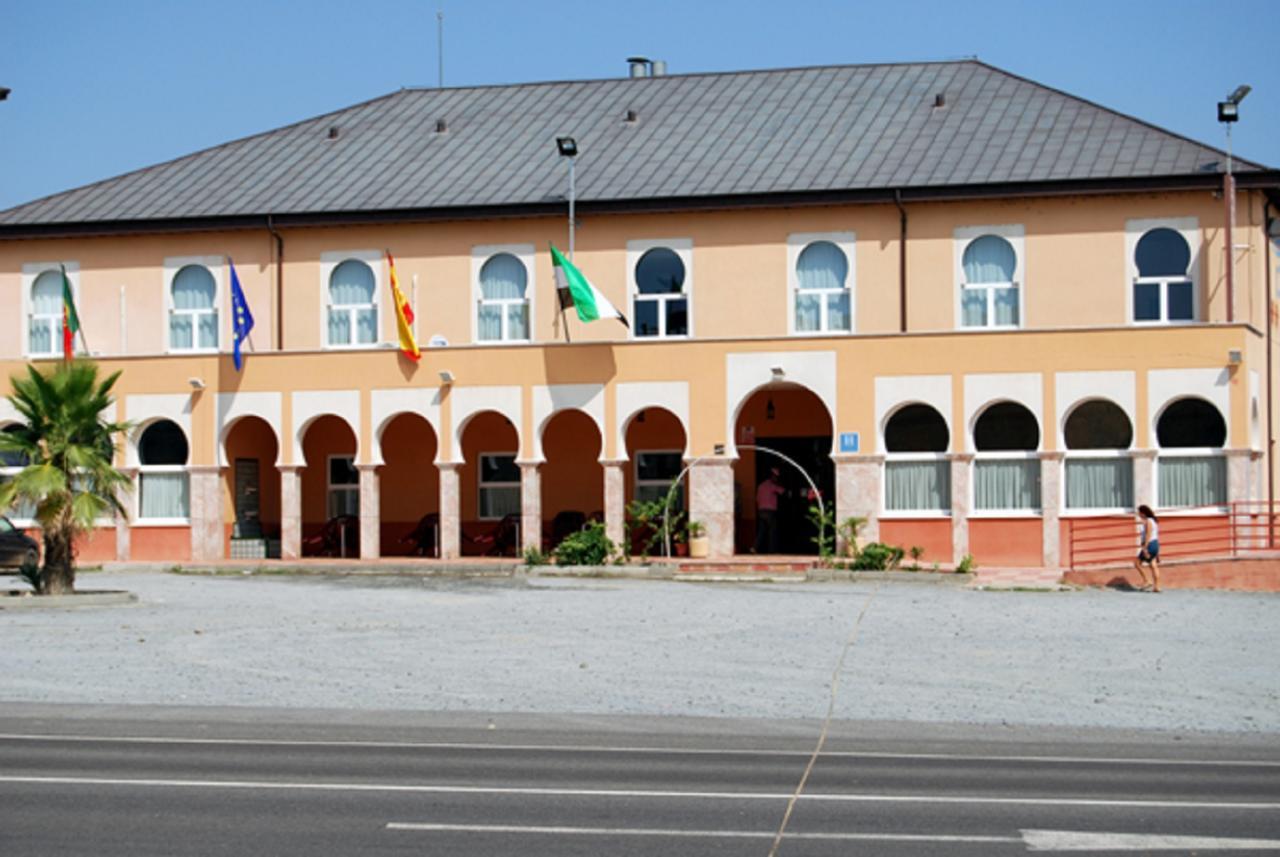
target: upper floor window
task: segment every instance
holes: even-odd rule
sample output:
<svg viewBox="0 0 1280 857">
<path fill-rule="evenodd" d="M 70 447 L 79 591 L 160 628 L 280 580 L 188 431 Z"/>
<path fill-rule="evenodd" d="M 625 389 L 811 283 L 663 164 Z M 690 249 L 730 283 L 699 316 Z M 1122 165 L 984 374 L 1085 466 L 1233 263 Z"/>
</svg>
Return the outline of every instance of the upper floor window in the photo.
<svg viewBox="0 0 1280 857">
<path fill-rule="evenodd" d="M 190 505 L 188 475 L 186 470 L 189 454 L 189 445 L 183 429 L 171 420 L 164 419 L 154 422 L 144 429 L 138 440 L 139 480 L 138 503 L 138 519 L 143 520 L 184 521 L 189 518 Z"/>
<path fill-rule="evenodd" d="M 372 268 L 363 261 L 356 259 L 346 259 L 335 267 L 330 275 L 327 291 L 327 345 L 341 347 L 377 344 L 378 336 L 378 310 L 376 296 L 376 279 Z"/>
<path fill-rule="evenodd" d="M 635 337 L 687 336 L 689 331 L 688 296 L 684 290 L 686 273 L 684 262 L 675 251 L 667 247 L 655 247 L 644 252 L 635 266 L 634 273 L 636 293 L 634 301 Z"/>
<path fill-rule="evenodd" d="M 807 244 L 796 259 L 795 328 L 796 332 L 848 332 L 851 328 L 851 298 L 848 281 L 849 259 L 841 248 L 830 240 L 818 240 Z"/>
<path fill-rule="evenodd" d="M 477 312 L 477 336 L 480 341 L 526 341 L 530 338 L 529 329 L 528 270 L 521 259 L 509 252 L 499 252 L 489 257 L 479 271 L 479 284 L 480 294 Z"/>
<path fill-rule="evenodd" d="M 1136 274 L 1133 279 L 1133 319 L 1138 322 L 1165 322 L 1192 321 L 1195 317 L 1195 288 L 1191 273 L 1192 255 L 1191 248 L 1184 236 L 1174 229 L 1162 226 L 1146 231 L 1137 242 L 1134 252 L 1133 264 Z"/>
<path fill-rule="evenodd" d="M 216 350 L 218 346 L 218 330 L 217 291 L 215 279 L 207 267 L 199 264 L 188 264 L 179 269 L 173 278 L 170 291 L 169 342 L 170 350 Z"/>
<path fill-rule="evenodd" d="M 1005 328 L 1018 327 L 1021 323 L 1020 291 L 1017 279 L 1018 265 L 1018 253 L 1013 243 L 1002 235 L 986 232 L 970 239 L 964 245 L 961 260 L 960 302 L 962 326 L 970 328 Z"/>
<path fill-rule="evenodd" d="M 61 270 L 45 270 L 37 276 L 31 286 L 30 301 L 28 351 L 31 356 L 57 355 L 62 353 L 63 297 L 63 283 Z"/>
</svg>

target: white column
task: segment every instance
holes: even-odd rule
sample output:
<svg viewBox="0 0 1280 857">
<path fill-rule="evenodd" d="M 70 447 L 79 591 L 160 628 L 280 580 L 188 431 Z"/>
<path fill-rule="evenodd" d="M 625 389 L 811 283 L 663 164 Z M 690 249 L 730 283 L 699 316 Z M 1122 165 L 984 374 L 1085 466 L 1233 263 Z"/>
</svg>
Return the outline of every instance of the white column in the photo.
<svg viewBox="0 0 1280 857">
<path fill-rule="evenodd" d="M 951 464 L 951 506 L 953 562 L 959 564 L 965 555 L 969 554 L 969 528 L 968 524 L 971 507 L 971 494 L 972 466 L 974 458 L 973 453 L 957 453 L 949 456 Z"/>
<path fill-rule="evenodd" d="M 461 524 L 460 517 L 460 506 L 459 463 L 443 462 L 437 464 L 439 477 L 440 553 L 441 559 L 457 559 L 460 555 Z"/>
<path fill-rule="evenodd" d="M 1138 449 L 1130 451 L 1133 463 L 1134 495 L 1134 506 L 1147 505 L 1154 509 L 1158 507 L 1155 484 L 1156 451 L 1148 449 Z"/>
<path fill-rule="evenodd" d="M 222 519 L 222 507 L 220 490 L 221 468 L 216 465 L 196 465 L 188 467 L 191 532 L 191 555 L 193 560 L 202 561 L 222 559 L 224 538 Z"/>
<path fill-rule="evenodd" d="M 136 468 L 119 468 L 121 473 L 125 475 L 135 487 L 134 491 L 121 490 L 117 492 L 118 499 L 125 512 L 115 516 L 116 540 L 116 560 L 124 563 L 130 559 L 131 549 L 131 531 L 138 472 Z"/>
<path fill-rule="evenodd" d="M 1042 544 L 1042 563 L 1045 568 L 1055 569 L 1061 567 L 1061 535 L 1060 520 L 1062 499 L 1063 453 L 1056 451 L 1040 453 L 1042 523 L 1043 527 Z"/>
<path fill-rule="evenodd" d="M 845 520 L 851 517 L 865 518 L 865 522 L 858 533 L 864 542 L 879 541 L 879 513 L 881 505 L 884 455 L 836 454 L 831 457 L 835 463 L 836 498 L 824 498 L 824 502 L 835 501 L 835 521 L 837 528 Z M 839 554 L 845 553 L 847 547 L 840 538 L 835 548 Z"/>
<path fill-rule="evenodd" d="M 301 511 L 302 507 L 300 465 L 278 465 L 281 481 L 281 558 L 287 560 L 300 558 L 301 553 Z"/>
<path fill-rule="evenodd" d="M 734 528 L 735 523 L 733 461 L 726 458 L 702 459 L 692 466 L 689 472 L 690 500 L 690 520 L 702 522 L 709 540 L 709 556 L 715 558 L 732 557 L 735 549 Z"/>
<path fill-rule="evenodd" d="M 603 462 L 604 490 L 604 507 L 606 531 L 607 537 L 617 545 L 623 545 L 626 535 L 625 517 L 626 513 L 625 471 L 627 460 L 609 460 Z"/>
<path fill-rule="evenodd" d="M 540 467 L 541 462 L 519 461 L 518 465 L 521 473 L 521 548 L 522 552 L 531 548 L 542 551 L 542 515 Z"/>
<path fill-rule="evenodd" d="M 1227 500 L 1232 503 L 1249 501 L 1256 499 L 1252 492 L 1252 481 L 1250 471 L 1252 467 L 1252 450 L 1246 449 L 1229 449 L 1225 451 L 1227 470 Z"/>
<path fill-rule="evenodd" d="M 375 464 L 357 464 L 359 478 L 359 508 L 360 548 L 359 555 L 361 559 L 377 559 L 380 555 L 380 503 L 379 476 Z"/>
</svg>

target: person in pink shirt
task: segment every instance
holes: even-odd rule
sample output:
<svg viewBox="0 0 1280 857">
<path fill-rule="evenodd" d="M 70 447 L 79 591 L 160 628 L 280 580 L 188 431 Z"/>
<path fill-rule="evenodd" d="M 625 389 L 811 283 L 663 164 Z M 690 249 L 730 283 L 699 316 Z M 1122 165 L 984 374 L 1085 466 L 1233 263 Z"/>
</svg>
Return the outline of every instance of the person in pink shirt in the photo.
<svg viewBox="0 0 1280 857">
<path fill-rule="evenodd" d="M 776 554 L 778 550 L 778 499 L 785 494 L 786 490 L 781 483 L 779 467 L 771 467 L 769 477 L 758 486 L 756 496 L 757 525 L 754 552 L 758 554 L 763 553 Z"/>
</svg>

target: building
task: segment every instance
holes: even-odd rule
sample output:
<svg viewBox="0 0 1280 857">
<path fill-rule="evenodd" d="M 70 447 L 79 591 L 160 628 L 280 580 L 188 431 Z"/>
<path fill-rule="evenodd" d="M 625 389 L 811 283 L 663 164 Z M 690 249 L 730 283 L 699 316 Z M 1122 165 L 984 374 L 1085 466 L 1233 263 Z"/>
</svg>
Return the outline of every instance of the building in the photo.
<svg viewBox="0 0 1280 857">
<path fill-rule="evenodd" d="M 348 552 L 370 557 L 407 552 L 401 538 L 423 519 L 436 525 L 445 558 L 483 550 L 499 521 L 518 521 L 523 545 L 545 544 L 559 524 L 600 513 L 619 540 L 627 500 L 658 495 L 689 464 L 686 503 L 720 557 L 752 548 L 756 488 L 774 449 L 801 465 L 843 517 L 865 517 L 864 536 L 924 549 L 923 561 L 948 564 L 970 553 L 986 566 L 1060 566 L 1072 519 L 1127 514 L 1141 502 L 1199 521 L 1221 520 L 1229 503 L 1267 500 L 1271 477 L 1270 270 L 1276 263 L 1265 232 L 1280 192 L 1278 171 L 1237 160 L 1233 234 L 1227 239 L 1223 152 L 976 61 L 665 76 L 641 65 L 635 78 L 470 88 L 413 89 L 0 212 L 0 379 L 59 353 L 60 264 L 69 272 L 91 356 L 121 371 L 117 415 L 137 425 L 119 460 L 138 479 L 129 519 L 107 523 L 80 548 L 84 558 L 203 560 L 260 552 L 277 540 L 284 558 L 305 554 L 329 518 L 356 516 Z M 561 320 L 548 247 L 567 244 L 567 165 L 554 139 L 576 138 L 576 263 L 632 322 Z M 242 373 L 231 363 L 230 258 L 256 319 Z M 386 252 L 415 311 L 420 364 L 398 355 Z M 778 550 L 810 550 L 795 500 Z"/>
</svg>

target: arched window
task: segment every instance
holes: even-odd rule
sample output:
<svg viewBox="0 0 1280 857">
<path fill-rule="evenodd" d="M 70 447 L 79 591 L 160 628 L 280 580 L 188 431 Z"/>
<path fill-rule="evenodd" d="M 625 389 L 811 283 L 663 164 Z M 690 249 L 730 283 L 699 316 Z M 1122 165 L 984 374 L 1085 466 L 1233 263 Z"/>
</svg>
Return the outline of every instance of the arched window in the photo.
<svg viewBox="0 0 1280 857">
<path fill-rule="evenodd" d="M 1182 234 L 1168 227 L 1158 227 L 1145 232 L 1136 244 L 1133 261 L 1136 274 L 1133 284 L 1133 298 L 1134 320 L 1140 322 L 1173 322 L 1194 320 L 1195 314 L 1194 284 L 1191 272 L 1192 256 L 1191 248 Z"/>
<path fill-rule="evenodd" d="M 1001 402 L 990 406 L 980 415 L 974 425 L 975 464 L 974 469 L 974 500 L 976 509 L 986 511 L 1031 511 L 1041 507 L 1040 468 L 1037 453 L 1041 433 L 1035 417 L 1024 405 L 1012 402 Z"/>
<path fill-rule="evenodd" d="M 189 517 L 189 493 L 187 467 L 189 451 L 187 439 L 182 429 L 171 420 L 158 420 L 145 428 L 138 440 L 139 478 L 138 517 L 140 521 L 162 521 L 185 522 Z"/>
<path fill-rule="evenodd" d="M 1190 506 L 1224 506 L 1228 502 L 1226 460 L 1221 450 L 1227 440 L 1227 426 L 1220 411 L 1212 404 L 1200 398 L 1188 397 L 1173 402 L 1166 407 L 1157 422 L 1158 462 L 1158 503 L 1163 508 Z"/>
<path fill-rule="evenodd" d="M 832 241 L 820 240 L 807 244 L 796 260 L 795 328 L 797 332 L 848 332 L 851 328 L 851 298 L 848 279 L 850 268 L 849 261 L 844 251 Z"/>
<path fill-rule="evenodd" d="M 347 259 L 336 266 L 330 275 L 327 293 L 327 346 L 342 347 L 376 344 L 378 337 L 378 311 L 376 299 L 376 279 L 372 268 L 364 262 L 357 259 Z"/>
<path fill-rule="evenodd" d="M 1017 254 L 1012 244 L 1006 238 L 993 234 L 983 234 L 965 244 L 962 256 L 961 307 L 963 327 L 1017 327 L 1020 323 L 1019 285 L 1016 278 L 1018 265 Z"/>
<path fill-rule="evenodd" d="M 212 273 L 204 265 L 190 264 L 178 270 L 172 281 L 169 327 L 169 347 L 175 351 L 198 350 L 216 350 L 218 346 L 218 315 L 216 299 L 217 287 Z"/>
<path fill-rule="evenodd" d="M 685 291 L 686 267 L 680 256 L 669 247 L 655 247 L 645 251 L 636 264 L 634 272 L 636 293 L 634 299 L 635 337 L 688 336 L 688 297 Z"/>
<path fill-rule="evenodd" d="M 1134 504 L 1132 459 L 1126 454 L 1133 441 L 1133 428 L 1128 416 L 1118 405 L 1106 400 L 1091 400 L 1080 404 L 1071 411 L 1064 426 L 1064 439 L 1068 451 L 1065 463 L 1065 499 L 1067 509 L 1132 509 Z"/>
<path fill-rule="evenodd" d="M 930 405 L 910 404 L 896 411 L 886 422 L 884 432 L 886 454 L 885 471 L 885 510 L 895 512 L 917 511 L 924 512 L 942 512 L 951 509 L 950 466 L 945 456 L 949 446 L 949 431 L 943 416 Z"/>
<path fill-rule="evenodd" d="M 528 273 L 524 263 L 513 254 L 504 252 L 487 258 L 479 273 L 480 295 L 477 320 L 478 340 L 483 341 L 525 341 L 529 339 L 529 303 L 527 293 Z"/>
<path fill-rule="evenodd" d="M 63 298 L 63 284 L 61 271 L 47 269 L 36 277 L 31 287 L 28 348 L 31 356 L 60 355 L 62 348 Z"/>
</svg>

